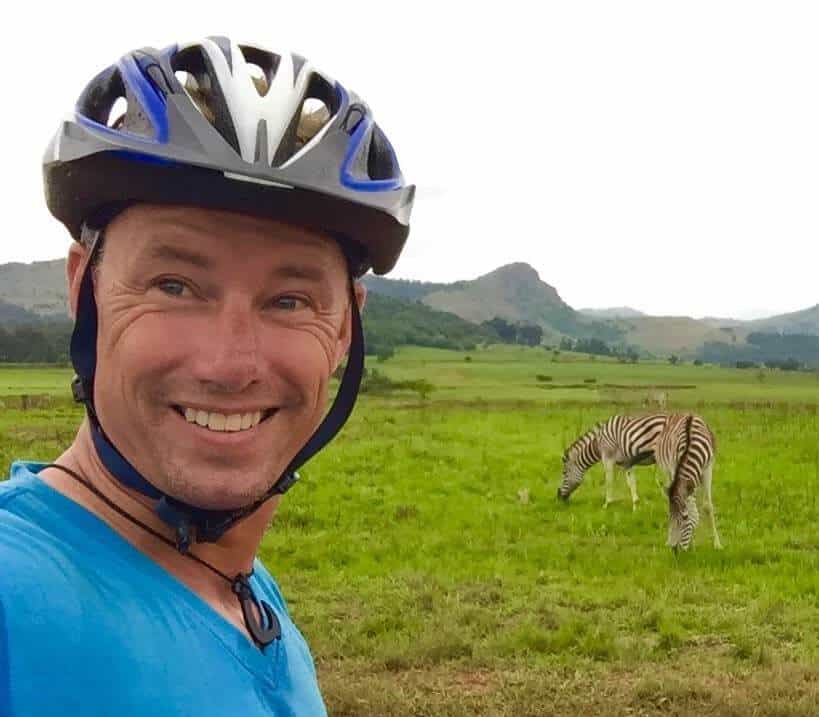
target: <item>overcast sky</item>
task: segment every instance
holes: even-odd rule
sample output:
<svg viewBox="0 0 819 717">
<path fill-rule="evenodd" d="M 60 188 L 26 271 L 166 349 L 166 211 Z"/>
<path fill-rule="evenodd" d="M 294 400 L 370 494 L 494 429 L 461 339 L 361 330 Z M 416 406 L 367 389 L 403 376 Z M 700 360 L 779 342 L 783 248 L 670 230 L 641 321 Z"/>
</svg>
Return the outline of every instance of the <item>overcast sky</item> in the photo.
<svg viewBox="0 0 819 717">
<path fill-rule="evenodd" d="M 376 2 L 239 2 L 215 3 L 171 2 L 18 4 L 2 45 L 4 98 L 0 121 L 5 162 L 5 226 L 0 262 L 45 260 L 65 255 L 69 235 L 46 211 L 42 192 L 40 162 L 46 144 L 88 80 L 125 51 L 145 45 L 159 47 L 212 34 L 298 52 L 365 99 L 396 148 L 406 178 L 419 186 L 410 238 L 392 277 L 444 281 L 474 278 L 508 262 L 526 261 L 575 308 L 627 305 L 654 314 L 712 315 L 750 318 L 806 308 L 819 302 L 819 3 L 807 2 L 660 2 L 509 2 L 480 10 L 475 3 Z"/>
</svg>

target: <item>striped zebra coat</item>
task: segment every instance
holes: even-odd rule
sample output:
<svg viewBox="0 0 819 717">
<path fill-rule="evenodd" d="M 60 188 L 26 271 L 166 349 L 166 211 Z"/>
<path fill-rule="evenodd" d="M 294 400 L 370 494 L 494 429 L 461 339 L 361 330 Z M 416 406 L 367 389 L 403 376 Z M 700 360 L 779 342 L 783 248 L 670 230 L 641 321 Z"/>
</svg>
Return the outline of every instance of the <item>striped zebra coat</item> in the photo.
<svg viewBox="0 0 819 717">
<path fill-rule="evenodd" d="M 704 492 L 704 508 L 710 519 L 715 547 L 721 547 L 714 518 L 711 485 L 715 446 L 714 436 L 702 418 L 693 414 L 658 412 L 641 415 L 615 415 L 582 435 L 569 446 L 563 457 L 563 476 L 557 495 L 565 501 L 580 484 L 587 470 L 598 462 L 603 462 L 606 476 L 606 507 L 613 501 L 612 486 L 615 466 L 624 467 L 634 510 L 638 502 L 633 466 L 657 464 L 668 476 L 667 487 L 660 486 L 669 502 L 669 520 L 668 543 L 674 548 L 687 548 L 691 543 L 699 518 L 694 492 L 701 486 Z"/>
<path fill-rule="evenodd" d="M 669 414 L 665 429 L 658 438 L 655 453 L 656 462 L 670 477 L 668 493 L 670 516 L 668 536 L 668 544 L 675 549 L 686 549 L 690 546 L 699 518 L 695 492 L 702 488 L 703 498 L 703 508 L 710 520 L 714 545 L 718 549 L 722 547 L 715 520 L 712 496 L 712 475 L 716 449 L 714 435 L 704 420 L 695 414 Z"/>
</svg>

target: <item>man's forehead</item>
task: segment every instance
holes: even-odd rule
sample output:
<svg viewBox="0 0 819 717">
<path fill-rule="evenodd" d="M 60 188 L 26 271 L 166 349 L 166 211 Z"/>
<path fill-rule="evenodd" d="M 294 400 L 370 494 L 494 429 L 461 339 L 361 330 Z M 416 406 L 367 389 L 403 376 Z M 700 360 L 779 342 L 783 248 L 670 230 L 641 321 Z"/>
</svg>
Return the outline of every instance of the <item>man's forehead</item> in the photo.
<svg viewBox="0 0 819 717">
<path fill-rule="evenodd" d="M 114 220 L 106 233 L 128 256 L 129 262 L 182 262 L 208 269 L 214 268 L 228 260 L 257 263 L 272 271 L 300 275 L 306 278 L 321 278 L 327 273 L 346 269 L 346 262 L 339 246 L 332 238 L 316 231 L 272 220 L 228 212 L 184 207 L 140 206 L 133 208 Z"/>
</svg>

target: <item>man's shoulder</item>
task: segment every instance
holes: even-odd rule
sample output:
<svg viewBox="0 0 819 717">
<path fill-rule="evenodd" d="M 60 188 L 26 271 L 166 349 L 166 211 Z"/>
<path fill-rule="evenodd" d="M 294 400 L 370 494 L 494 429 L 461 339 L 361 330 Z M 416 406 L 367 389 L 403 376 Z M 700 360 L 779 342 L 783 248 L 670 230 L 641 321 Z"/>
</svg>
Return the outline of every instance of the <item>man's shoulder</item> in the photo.
<svg viewBox="0 0 819 717">
<path fill-rule="evenodd" d="M 5 602 L 8 610 L 10 604 L 17 605 L 19 600 L 23 599 L 22 607 L 31 606 L 36 600 L 33 596 L 42 592 L 50 582 L 64 574 L 62 555 L 63 546 L 59 538 L 60 523 L 50 504 L 49 497 L 50 491 L 35 474 L 41 465 L 27 462 L 14 462 L 9 480 L 0 482 L 0 587 L 0 601 Z"/>
<path fill-rule="evenodd" d="M 5 506 L 13 499 L 18 496 L 26 493 L 31 490 L 33 483 L 36 479 L 36 473 L 42 466 L 42 464 L 26 461 L 14 461 L 11 466 L 9 475 L 7 480 L 0 480 L 0 511 L 4 510 Z"/>
<path fill-rule="evenodd" d="M 29 534 L 38 527 L 31 519 L 31 509 L 36 503 L 36 475 L 27 468 L 29 464 L 14 462 L 9 479 L 0 482 L 0 557 L 5 569 L 8 564 L 5 559 L 15 553 L 19 547 L 26 547 L 33 537 Z"/>
</svg>

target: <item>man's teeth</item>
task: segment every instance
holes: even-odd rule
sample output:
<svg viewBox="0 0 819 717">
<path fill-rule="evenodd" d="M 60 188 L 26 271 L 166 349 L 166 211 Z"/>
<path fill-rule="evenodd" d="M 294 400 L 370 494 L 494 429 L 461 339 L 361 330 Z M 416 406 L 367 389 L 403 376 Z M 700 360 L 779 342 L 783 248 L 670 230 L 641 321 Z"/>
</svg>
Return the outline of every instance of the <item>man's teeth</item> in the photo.
<svg viewBox="0 0 819 717">
<path fill-rule="evenodd" d="M 242 414 L 226 414 L 186 408 L 184 412 L 187 421 L 215 431 L 227 431 L 232 432 L 244 430 L 254 427 L 261 421 L 262 411 L 253 412 Z"/>
</svg>

